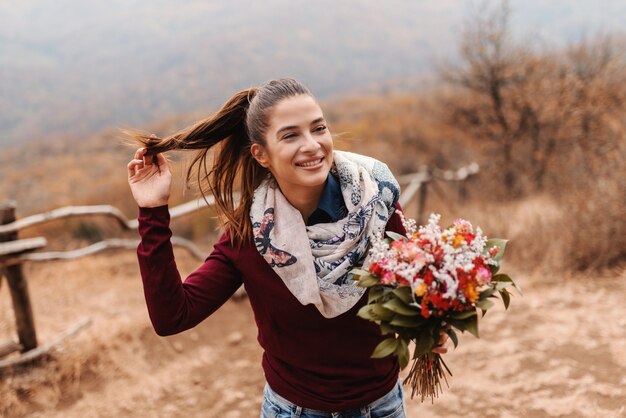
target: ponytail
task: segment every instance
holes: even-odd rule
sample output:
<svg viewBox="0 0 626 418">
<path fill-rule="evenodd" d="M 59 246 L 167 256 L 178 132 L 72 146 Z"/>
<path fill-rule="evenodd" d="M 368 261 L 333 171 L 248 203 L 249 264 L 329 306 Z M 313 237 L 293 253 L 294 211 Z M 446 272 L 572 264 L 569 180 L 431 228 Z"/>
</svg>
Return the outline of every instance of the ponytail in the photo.
<svg viewBox="0 0 626 418">
<path fill-rule="evenodd" d="M 267 174 L 267 170 L 258 164 L 253 158 L 250 152 L 251 141 L 248 136 L 246 125 L 246 115 L 250 102 L 259 90 L 252 88 L 237 93 L 223 105 L 219 111 L 210 117 L 165 138 L 155 138 L 142 133 L 126 132 L 134 141 L 147 149 L 146 155 L 153 155 L 173 150 L 199 150 L 188 169 L 186 175 L 186 183 L 191 179 L 194 166 L 198 164 L 197 177 L 198 186 L 203 197 L 207 202 L 207 190 L 215 197 L 215 207 L 221 226 L 229 232 L 237 245 L 241 245 L 252 234 L 249 213 L 254 191 Z M 206 162 L 210 149 L 214 150 L 212 167 L 208 170 Z M 237 185 L 241 192 L 240 204 L 235 199 Z"/>
<path fill-rule="evenodd" d="M 238 92 L 225 103 L 219 111 L 210 117 L 163 139 L 155 138 L 142 133 L 126 132 L 134 141 L 147 149 L 146 155 L 153 155 L 172 150 L 199 150 L 186 173 L 186 181 L 189 181 L 194 166 L 198 163 L 197 181 L 201 193 L 206 202 L 205 186 L 213 195 L 218 218 L 223 228 L 229 232 L 234 243 L 239 247 L 252 237 L 252 227 L 249 215 L 255 190 L 270 172 L 254 159 L 250 151 L 251 145 L 257 143 L 264 145 L 264 134 L 268 126 L 268 111 L 282 99 L 300 94 L 311 94 L 307 88 L 295 80 L 286 78 L 271 81 L 261 88 L 255 87 Z M 206 159 L 209 152 L 216 145 L 211 169 L 207 169 Z M 237 188 L 241 194 L 238 203 L 235 198 Z"/>
</svg>

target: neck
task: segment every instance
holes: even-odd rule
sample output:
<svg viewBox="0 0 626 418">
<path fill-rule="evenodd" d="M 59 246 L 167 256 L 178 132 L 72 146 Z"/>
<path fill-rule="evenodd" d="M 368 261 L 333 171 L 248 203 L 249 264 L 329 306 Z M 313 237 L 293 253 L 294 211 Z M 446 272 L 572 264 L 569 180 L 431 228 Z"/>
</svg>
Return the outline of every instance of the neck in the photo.
<svg viewBox="0 0 626 418">
<path fill-rule="evenodd" d="M 320 200 L 324 189 L 325 183 L 314 188 L 291 190 L 287 188 L 280 187 L 283 194 L 290 204 L 300 212 L 303 219 L 306 224 L 309 217 L 316 209 Z"/>
</svg>

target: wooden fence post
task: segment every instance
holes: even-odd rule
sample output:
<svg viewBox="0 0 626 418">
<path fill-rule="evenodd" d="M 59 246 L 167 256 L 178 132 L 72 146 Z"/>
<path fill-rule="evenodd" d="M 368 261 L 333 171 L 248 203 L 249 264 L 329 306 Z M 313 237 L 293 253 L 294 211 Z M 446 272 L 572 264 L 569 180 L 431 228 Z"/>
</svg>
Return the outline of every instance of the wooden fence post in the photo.
<svg viewBox="0 0 626 418">
<path fill-rule="evenodd" d="M 23 352 L 33 349 L 37 347 L 37 341 L 33 316 L 28 289 L 27 282 L 23 274 L 21 263 L 4 268 L 4 273 L 7 279 L 15 314 L 16 324 L 19 340 Z M 16 204 L 13 200 L 0 203 L 0 224 L 6 224 L 16 221 L 15 215 Z M 0 236 L 0 242 L 13 241 L 18 239 L 18 232 L 11 232 Z"/>
</svg>

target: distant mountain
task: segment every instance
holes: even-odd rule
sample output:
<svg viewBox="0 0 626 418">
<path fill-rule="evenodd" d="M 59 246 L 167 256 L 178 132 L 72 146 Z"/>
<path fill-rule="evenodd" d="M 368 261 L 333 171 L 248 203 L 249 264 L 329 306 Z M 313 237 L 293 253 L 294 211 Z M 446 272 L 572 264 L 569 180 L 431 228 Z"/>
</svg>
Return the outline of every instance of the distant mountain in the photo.
<svg viewBox="0 0 626 418">
<path fill-rule="evenodd" d="M 314 2 L 275 0 L 186 1 L 62 0 L 52 2 L 23 1 L 0 3 L 0 144 L 59 135 L 80 137 L 111 126 L 137 126 L 171 115 L 214 109 L 236 91 L 281 76 L 292 76 L 305 82 L 320 99 L 360 90 L 413 88 L 419 86 L 423 75 L 431 73 L 442 60 L 454 58 L 462 21 L 470 9 L 465 2 L 450 0 L 427 1 L 405 0 L 375 1 L 349 0 L 318 0 Z M 594 1 L 567 1 L 511 0 L 515 30 L 552 41 L 573 40 L 585 30 L 618 28 L 620 19 L 626 16 L 626 2 L 616 0 Z"/>
</svg>

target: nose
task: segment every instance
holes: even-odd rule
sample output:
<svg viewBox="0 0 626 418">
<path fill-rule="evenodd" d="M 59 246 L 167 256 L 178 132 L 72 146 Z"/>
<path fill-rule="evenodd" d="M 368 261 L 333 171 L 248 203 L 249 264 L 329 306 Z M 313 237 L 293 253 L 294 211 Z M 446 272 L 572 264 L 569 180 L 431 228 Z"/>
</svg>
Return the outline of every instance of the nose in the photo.
<svg viewBox="0 0 626 418">
<path fill-rule="evenodd" d="M 311 153 L 316 152 L 320 149 L 321 145 L 320 144 L 316 139 L 314 136 L 309 133 L 305 133 L 304 136 L 305 139 L 301 147 L 301 151 L 303 152 L 307 152 Z"/>
</svg>

